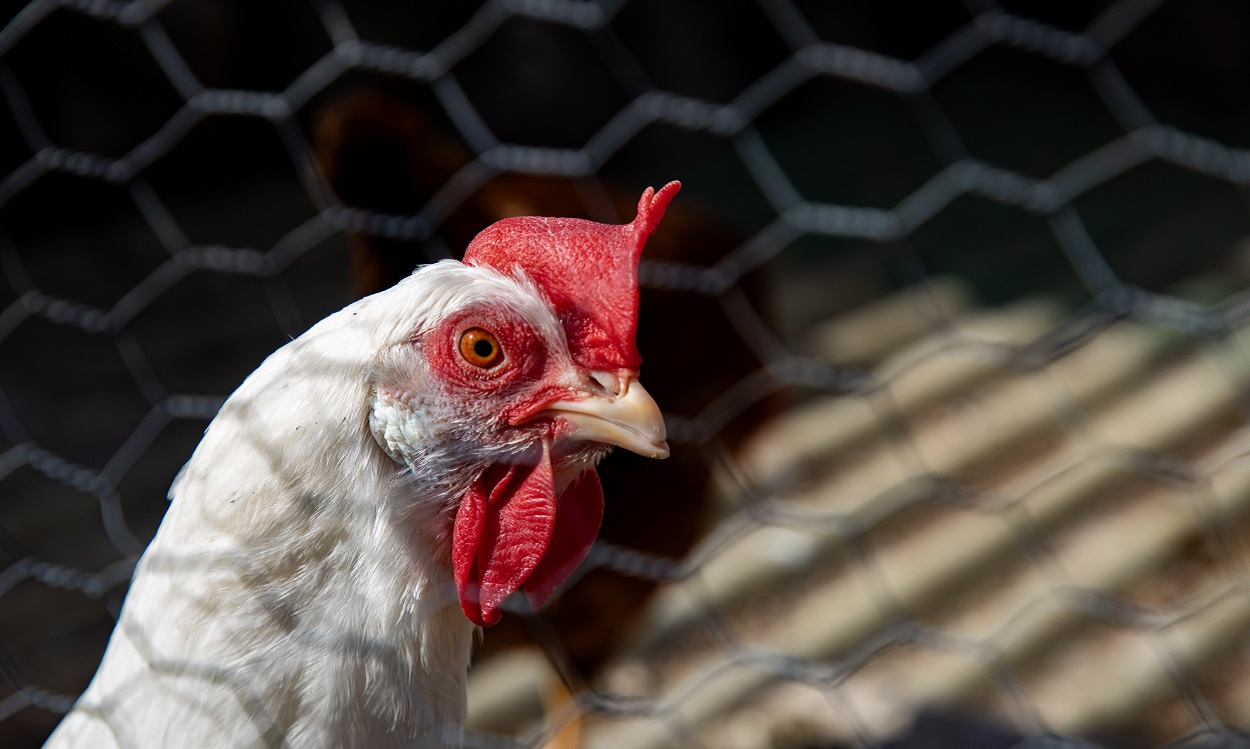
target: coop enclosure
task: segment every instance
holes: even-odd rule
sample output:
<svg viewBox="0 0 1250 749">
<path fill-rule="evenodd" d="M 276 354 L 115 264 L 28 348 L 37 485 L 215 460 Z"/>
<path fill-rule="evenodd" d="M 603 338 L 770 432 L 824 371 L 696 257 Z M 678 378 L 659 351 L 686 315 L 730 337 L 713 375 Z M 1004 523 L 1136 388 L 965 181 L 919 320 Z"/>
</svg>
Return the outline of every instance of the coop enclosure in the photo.
<svg viewBox="0 0 1250 749">
<path fill-rule="evenodd" d="M 38 747 L 92 677 L 135 564 L 166 510 L 166 490 L 222 401 L 269 352 L 355 298 L 387 286 L 421 263 L 458 256 L 476 231 L 504 216 L 535 213 L 627 222 L 641 189 L 679 178 L 684 186 L 641 263 L 643 379 L 664 409 L 674 456 L 663 464 L 615 454 L 601 466 L 608 506 L 603 535 L 571 585 L 541 613 L 517 603 L 485 639 L 472 671 L 466 747 L 780 747 L 993 746 L 1250 747 L 1250 109 L 1250 6 L 1236 0 L 489 0 L 483 3 L 361 0 L 37 0 L 6 5 L 0 33 L 0 746 Z"/>
</svg>

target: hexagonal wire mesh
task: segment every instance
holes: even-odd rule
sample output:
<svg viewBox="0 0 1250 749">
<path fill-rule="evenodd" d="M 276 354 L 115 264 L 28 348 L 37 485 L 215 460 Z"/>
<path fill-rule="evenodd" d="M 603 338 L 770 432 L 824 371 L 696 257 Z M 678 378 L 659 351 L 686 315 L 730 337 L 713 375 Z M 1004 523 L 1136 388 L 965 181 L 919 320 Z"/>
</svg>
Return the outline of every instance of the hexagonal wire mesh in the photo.
<svg viewBox="0 0 1250 749">
<path fill-rule="evenodd" d="M 681 178 L 686 187 L 642 264 L 645 379 L 665 408 L 675 452 L 667 465 L 614 456 L 602 466 L 609 506 L 603 537 L 571 587 L 543 613 L 513 612 L 487 638 L 471 674 L 469 745 L 813 747 L 1079 745 L 1244 746 L 1250 723 L 1250 587 L 1246 417 L 1250 144 L 1250 9 L 1235 0 L 877 2 L 574 0 L 496 0 L 475 4 L 358 1 L 34 0 L 0 29 L 0 280 L 0 744 L 36 747 L 93 674 L 137 559 L 164 513 L 166 488 L 223 399 L 268 352 L 357 295 L 385 286 L 420 262 L 454 255 L 489 221 L 519 212 L 624 221 L 641 186 Z"/>
</svg>

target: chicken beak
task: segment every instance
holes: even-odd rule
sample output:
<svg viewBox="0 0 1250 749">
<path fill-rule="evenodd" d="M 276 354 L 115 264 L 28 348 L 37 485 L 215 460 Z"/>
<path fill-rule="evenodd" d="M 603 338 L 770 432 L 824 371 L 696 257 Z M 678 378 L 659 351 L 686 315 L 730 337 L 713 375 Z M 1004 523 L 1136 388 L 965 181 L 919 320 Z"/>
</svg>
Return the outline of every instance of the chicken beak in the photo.
<svg viewBox="0 0 1250 749">
<path fill-rule="evenodd" d="M 535 416 L 556 416 L 572 425 L 573 429 L 562 437 L 618 446 L 644 456 L 659 459 L 667 458 L 671 452 L 666 441 L 666 427 L 658 406 L 638 380 L 631 377 L 619 379 L 619 392 L 613 394 L 610 389 L 604 394 L 588 394 L 583 398 L 560 400 L 548 405 Z"/>
</svg>

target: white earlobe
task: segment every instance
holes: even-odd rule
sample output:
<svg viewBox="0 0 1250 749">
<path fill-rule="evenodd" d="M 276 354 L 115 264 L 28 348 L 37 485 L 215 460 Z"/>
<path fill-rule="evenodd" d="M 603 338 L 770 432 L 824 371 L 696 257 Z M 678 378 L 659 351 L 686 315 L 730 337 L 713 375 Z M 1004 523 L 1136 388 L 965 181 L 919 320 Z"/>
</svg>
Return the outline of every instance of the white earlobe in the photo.
<svg viewBox="0 0 1250 749">
<path fill-rule="evenodd" d="M 411 466 L 410 460 L 429 433 L 425 426 L 425 409 L 414 402 L 411 393 L 394 391 L 379 385 L 372 398 L 369 419 L 370 432 L 377 443 L 392 460 L 401 465 Z"/>
</svg>

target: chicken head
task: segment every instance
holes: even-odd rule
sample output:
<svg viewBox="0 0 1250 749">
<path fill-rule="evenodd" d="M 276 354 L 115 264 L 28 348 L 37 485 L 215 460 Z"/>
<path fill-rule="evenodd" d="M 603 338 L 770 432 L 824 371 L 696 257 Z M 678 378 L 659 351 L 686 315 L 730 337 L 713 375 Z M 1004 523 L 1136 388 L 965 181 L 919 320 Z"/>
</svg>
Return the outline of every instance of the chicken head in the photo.
<svg viewBox="0 0 1250 749">
<path fill-rule="evenodd" d="M 503 601 L 519 588 L 537 609 L 573 572 L 589 552 L 603 516 L 603 492 L 593 467 L 613 445 L 653 458 L 668 457 L 665 427 L 658 407 L 638 380 L 641 359 L 634 341 L 638 307 L 637 264 L 644 245 L 680 185 L 673 181 L 657 192 L 645 190 L 634 222 L 620 226 L 575 219 L 528 217 L 504 219 L 482 231 L 468 247 L 463 263 L 446 262 L 421 270 L 422 281 L 430 290 L 420 326 L 379 362 L 372 394 L 369 429 L 380 446 L 422 489 L 422 496 L 439 496 L 440 512 L 449 520 L 452 575 L 464 614 L 478 626 L 497 623 Z"/>
</svg>

